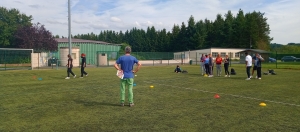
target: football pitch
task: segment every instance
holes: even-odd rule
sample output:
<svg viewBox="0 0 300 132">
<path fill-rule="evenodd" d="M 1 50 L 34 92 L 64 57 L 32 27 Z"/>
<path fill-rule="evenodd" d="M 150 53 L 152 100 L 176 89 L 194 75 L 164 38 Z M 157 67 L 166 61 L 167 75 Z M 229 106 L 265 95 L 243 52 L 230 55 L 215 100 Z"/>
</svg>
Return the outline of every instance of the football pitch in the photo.
<svg viewBox="0 0 300 132">
<path fill-rule="evenodd" d="M 133 87 L 135 107 L 129 107 L 126 97 L 126 106 L 121 107 L 119 103 L 120 93 L 119 80 L 113 67 L 97 68 L 85 68 L 89 75 L 83 78 L 79 78 L 80 74 L 80 68 L 73 68 L 73 72 L 78 76 L 69 80 L 65 80 L 66 74 L 66 69 L 52 70 L 22 70 L 0 71 L 0 132 L 9 131 L 104 131 L 186 131 L 184 132 L 202 131 L 300 131 L 300 80 L 300 70 L 286 69 L 275 69 L 276 75 L 262 75 L 262 80 L 254 79 L 246 81 L 246 74 L 244 65 L 237 65 L 233 67 L 237 73 L 229 78 L 224 78 L 224 69 L 222 69 L 222 76 L 217 78 L 216 74 L 212 78 L 201 76 L 199 66 L 182 65 L 181 68 L 189 72 L 186 74 L 174 73 L 175 66 L 142 66 L 135 79 L 136 86 Z M 267 104 L 264 107 L 259 105 L 262 101 Z M 267 68 L 262 68 L 263 73 L 267 71 Z M 213 98 L 217 93 L 220 98 Z M 152 84 L 155 88 L 149 88 Z"/>
</svg>

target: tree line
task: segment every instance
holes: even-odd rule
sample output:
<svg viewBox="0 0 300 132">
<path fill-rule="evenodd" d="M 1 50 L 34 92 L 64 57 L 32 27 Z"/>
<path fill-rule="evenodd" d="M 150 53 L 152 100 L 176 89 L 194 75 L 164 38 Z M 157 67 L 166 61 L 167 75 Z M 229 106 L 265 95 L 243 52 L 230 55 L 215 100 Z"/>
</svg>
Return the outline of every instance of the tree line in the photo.
<svg viewBox="0 0 300 132">
<path fill-rule="evenodd" d="M 240 9 L 235 17 L 230 10 L 223 16 L 221 14 L 217 14 L 215 20 L 209 20 L 207 19 L 196 21 L 192 15 L 188 20 L 187 23 L 182 22 L 181 25 L 174 24 L 170 32 L 165 29 L 158 30 L 153 26 L 146 29 L 138 29 L 135 27 L 123 33 L 122 31 L 117 32 L 110 30 L 105 30 L 97 34 L 92 33 L 75 35 L 74 38 L 103 41 L 116 44 L 125 43 L 129 44 L 133 49 L 134 51 L 143 52 L 171 52 L 193 50 L 213 47 L 230 48 L 255 48 L 265 50 L 270 50 L 270 43 L 273 39 L 269 36 L 270 32 L 270 28 L 266 18 L 263 13 L 255 11 L 247 13 L 245 13 Z"/>
<path fill-rule="evenodd" d="M 110 30 L 106 30 L 102 31 L 98 34 L 91 33 L 85 34 L 72 35 L 73 38 L 102 41 L 119 44 L 124 43 L 129 44 L 134 51 L 143 52 L 171 52 L 193 50 L 213 47 L 232 48 L 256 48 L 266 50 L 270 50 L 270 41 L 273 39 L 269 36 L 270 30 L 267 20 L 263 13 L 255 11 L 247 13 L 245 13 L 240 9 L 234 17 L 230 10 L 223 16 L 221 14 L 217 14 L 215 20 L 209 20 L 207 19 L 196 21 L 192 15 L 186 23 L 182 21 L 181 25 L 174 24 L 172 29 L 168 32 L 166 29 L 158 30 L 153 26 L 149 27 L 145 30 L 134 27 L 131 29 L 124 32 L 120 31 L 118 32 Z M 28 16 L 15 9 L 8 9 L 4 7 L 0 7 L 0 48 L 32 48 L 38 51 L 56 51 L 58 43 L 55 41 L 55 37 L 59 37 L 59 35 L 54 36 L 40 23 L 32 24 L 32 15 Z"/>
</svg>

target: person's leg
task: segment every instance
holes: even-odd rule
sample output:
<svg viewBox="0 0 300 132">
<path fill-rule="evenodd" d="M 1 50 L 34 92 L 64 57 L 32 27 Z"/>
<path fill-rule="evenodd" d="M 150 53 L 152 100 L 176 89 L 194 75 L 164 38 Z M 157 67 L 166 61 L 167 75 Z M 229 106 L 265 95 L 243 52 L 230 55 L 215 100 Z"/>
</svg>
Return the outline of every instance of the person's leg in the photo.
<svg viewBox="0 0 300 132">
<path fill-rule="evenodd" d="M 202 76 L 204 73 L 204 69 L 203 64 L 204 63 L 200 62 L 200 67 L 201 69 L 200 68 L 201 71 Z"/>
<path fill-rule="evenodd" d="M 260 80 L 261 77 L 261 67 L 257 67 L 257 75 Z"/>
<path fill-rule="evenodd" d="M 72 66 L 70 69 L 70 73 L 74 76 L 77 76 L 73 73 L 72 68 Z"/>
<path fill-rule="evenodd" d="M 218 73 L 220 77 L 221 75 L 221 64 L 217 65 L 218 67 Z"/>
<path fill-rule="evenodd" d="M 205 64 L 205 71 L 208 76 L 209 73 L 209 65 L 207 64 Z"/>
<path fill-rule="evenodd" d="M 124 79 L 121 79 L 120 82 L 120 102 L 123 106 L 124 104 L 125 99 L 125 95 L 126 81 L 128 80 Z"/>
<path fill-rule="evenodd" d="M 87 75 L 88 73 L 85 71 L 85 67 L 83 67 L 83 74 Z"/>
<path fill-rule="evenodd" d="M 228 74 L 228 67 L 225 63 L 224 65 L 225 74 L 225 78 Z"/>
<path fill-rule="evenodd" d="M 81 67 L 81 77 L 83 77 L 84 71 L 84 67 Z"/>
<path fill-rule="evenodd" d="M 67 77 L 70 77 L 70 68 L 68 68 L 67 71 Z"/>
<path fill-rule="evenodd" d="M 229 67 L 228 63 L 226 66 L 227 74 L 229 76 L 230 76 Z"/>
<path fill-rule="evenodd" d="M 131 107 L 134 103 L 133 98 L 133 85 L 134 79 L 132 78 L 128 79 L 127 78 L 128 92 L 128 98 L 129 104 Z"/>
<path fill-rule="evenodd" d="M 251 67 L 249 66 L 247 66 L 247 77 L 250 78 L 250 71 Z"/>
</svg>

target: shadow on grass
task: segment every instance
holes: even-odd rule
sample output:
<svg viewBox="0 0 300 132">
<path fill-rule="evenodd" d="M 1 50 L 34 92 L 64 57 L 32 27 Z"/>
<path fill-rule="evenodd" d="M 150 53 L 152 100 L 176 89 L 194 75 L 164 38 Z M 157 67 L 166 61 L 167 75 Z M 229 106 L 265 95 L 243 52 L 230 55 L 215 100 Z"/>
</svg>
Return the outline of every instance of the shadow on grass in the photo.
<svg viewBox="0 0 300 132">
<path fill-rule="evenodd" d="M 75 100 L 73 101 L 79 104 L 83 104 L 85 106 L 96 106 L 100 105 L 111 106 L 121 106 L 119 104 L 115 104 L 103 102 L 88 101 L 80 100 Z"/>
</svg>

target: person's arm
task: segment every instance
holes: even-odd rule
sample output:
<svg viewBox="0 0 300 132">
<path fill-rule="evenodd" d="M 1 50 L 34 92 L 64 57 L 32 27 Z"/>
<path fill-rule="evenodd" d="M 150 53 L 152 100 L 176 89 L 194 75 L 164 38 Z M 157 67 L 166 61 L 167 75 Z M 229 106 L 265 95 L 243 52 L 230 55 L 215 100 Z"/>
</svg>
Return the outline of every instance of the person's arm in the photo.
<svg viewBox="0 0 300 132">
<path fill-rule="evenodd" d="M 85 57 L 83 66 L 86 67 L 86 59 Z"/>
<path fill-rule="evenodd" d="M 248 59 L 246 56 L 245 61 L 246 66 L 247 68 Z"/>
<path fill-rule="evenodd" d="M 259 59 L 262 61 L 264 61 L 264 60 L 260 55 Z"/>
<path fill-rule="evenodd" d="M 71 60 L 68 60 L 68 65 L 67 63 L 68 67 L 69 68 L 70 68 Z"/>
<path fill-rule="evenodd" d="M 139 62 L 137 62 L 137 66 L 138 65 L 134 71 L 132 72 L 134 73 L 138 72 L 141 66 L 141 63 Z"/>
<path fill-rule="evenodd" d="M 114 66 L 117 70 L 122 71 L 122 70 L 116 62 L 114 65 Z"/>
</svg>

